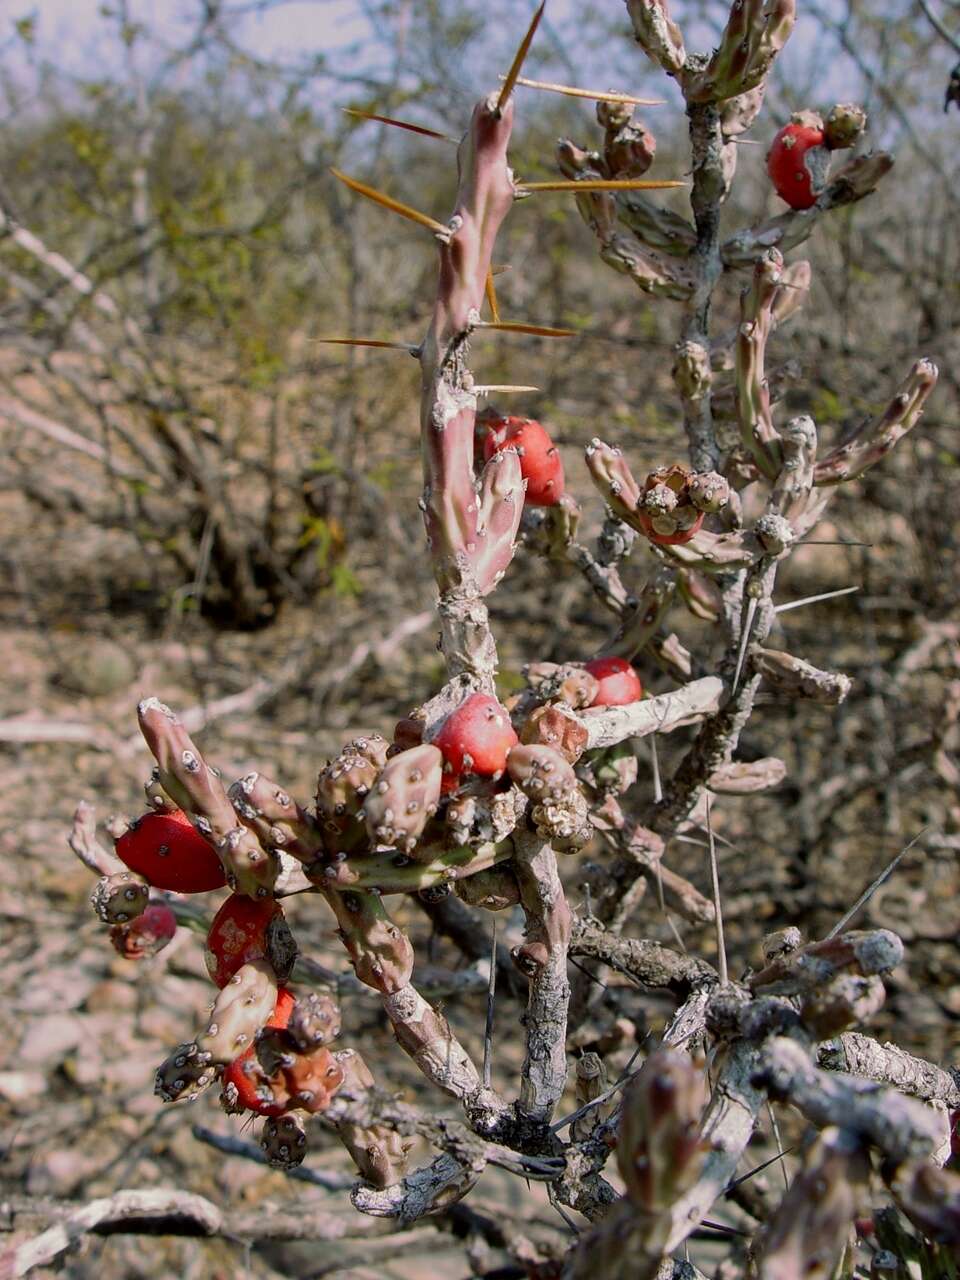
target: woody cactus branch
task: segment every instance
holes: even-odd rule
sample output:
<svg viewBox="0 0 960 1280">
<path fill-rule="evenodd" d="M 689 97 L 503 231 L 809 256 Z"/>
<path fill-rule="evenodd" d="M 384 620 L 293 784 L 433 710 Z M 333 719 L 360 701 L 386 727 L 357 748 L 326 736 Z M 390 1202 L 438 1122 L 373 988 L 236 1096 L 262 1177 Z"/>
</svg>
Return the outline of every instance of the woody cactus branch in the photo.
<svg viewBox="0 0 960 1280">
<path fill-rule="evenodd" d="M 482 598 L 497 584 L 510 562 L 523 505 L 523 489 L 517 453 L 507 450 L 490 459 L 478 484 L 474 471 L 474 433 L 477 399 L 466 360 L 470 335 L 480 317 L 495 238 L 517 195 L 507 157 L 514 110 L 512 99 L 499 108 L 494 95 L 475 106 L 470 125 L 458 149 L 459 186 L 454 211 L 440 239 L 439 287 L 431 324 L 419 354 L 422 373 L 421 422 L 424 487 L 422 502 L 431 558 L 440 593 L 441 641 L 450 676 L 465 675 L 471 685 L 491 691 L 497 655 Z"/>
<path fill-rule="evenodd" d="M 741 296 L 741 318 L 736 347 L 737 398 L 743 444 L 761 472 L 773 479 L 780 469 L 780 440 L 773 423 L 764 363 L 766 345 L 772 322 L 773 305 L 782 276 L 783 260 L 778 251 L 772 250 L 758 260 L 754 269 L 752 285 Z"/>
<path fill-rule="evenodd" d="M 522 1066 L 518 1115 L 524 1119 L 541 1124 L 549 1121 L 566 1084 L 566 1027 L 570 991 L 567 975 L 567 955 L 571 918 L 551 846 L 529 832 L 518 832 L 515 838 L 516 853 L 514 867 L 526 920 L 525 941 L 514 952 L 515 962 L 530 982 L 525 1021 L 526 1052 Z"/>
<path fill-rule="evenodd" d="M 446 1093 L 466 1103 L 474 1100 L 481 1089 L 480 1076 L 470 1057 L 456 1038 L 446 1018 L 425 999 L 411 982 L 415 958 L 408 937 L 388 916 L 377 893 L 352 891 L 347 893 L 328 892 L 327 897 L 338 921 L 341 936 L 353 962 L 358 979 L 379 992 L 384 1010 L 393 1025 L 398 1043 L 430 1081 Z"/>
<path fill-rule="evenodd" d="M 883 458 L 918 421 L 923 411 L 926 401 L 937 383 L 938 369 L 931 361 L 924 359 L 916 362 L 912 369 L 883 413 L 865 423 L 851 438 L 833 450 L 818 462 L 814 472 L 814 482 L 818 485 L 831 485 L 852 480 Z"/>
</svg>

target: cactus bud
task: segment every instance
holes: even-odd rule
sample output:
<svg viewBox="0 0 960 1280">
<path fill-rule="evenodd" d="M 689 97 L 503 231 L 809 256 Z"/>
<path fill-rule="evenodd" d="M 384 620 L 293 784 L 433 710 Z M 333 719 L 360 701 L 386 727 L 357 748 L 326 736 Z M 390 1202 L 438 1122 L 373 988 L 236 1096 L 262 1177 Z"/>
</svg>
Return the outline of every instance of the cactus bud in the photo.
<svg viewBox="0 0 960 1280">
<path fill-rule="evenodd" d="M 617 1152 L 619 1168 L 626 1184 L 628 1197 L 638 1209 L 652 1215 L 667 1211 L 696 1180 L 707 1149 L 700 1136 L 700 1119 L 706 1099 L 704 1075 L 683 1052 L 663 1047 L 650 1055 L 625 1094 Z"/>
<path fill-rule="evenodd" d="M 556 843 L 559 848 L 580 848 L 591 837 L 587 803 L 572 766 L 557 752 L 546 746 L 516 746 L 507 756 L 507 768 L 511 778 L 533 803 L 531 817 L 539 834 Z"/>
<path fill-rule="evenodd" d="M 283 1170 L 289 1170 L 302 1164 L 307 1150 L 307 1140 L 302 1121 L 295 1114 L 287 1114 L 279 1117 L 266 1119 L 260 1136 L 260 1146 L 265 1155 L 267 1164 L 272 1168 Z"/>
<path fill-rule="evenodd" d="M 596 105 L 596 115 L 597 121 L 606 131 L 614 133 L 630 123 L 634 112 L 633 104 L 624 102 L 599 100 Z"/>
<path fill-rule="evenodd" d="M 305 863 L 313 862 L 323 851 L 322 835 L 314 818 L 308 813 L 283 789 L 258 772 L 250 772 L 233 784 L 228 791 L 228 795 L 242 821 L 254 832 L 264 846 L 278 848 Z"/>
<path fill-rule="evenodd" d="M 337 757 L 330 762 L 318 777 L 316 799 L 317 813 L 328 844 L 345 851 L 353 850 L 365 841 L 366 835 L 362 820 L 362 806 L 387 758 L 389 745 L 380 735 L 374 734 L 353 741 L 345 745 Z"/>
<path fill-rule="evenodd" d="M 272 850 L 264 849 L 254 835 L 241 825 L 216 770 L 207 764 L 175 714 L 156 698 L 148 698 L 138 704 L 138 717 L 143 735 L 158 764 L 158 779 L 163 789 L 183 807 L 198 815 L 197 828 L 214 848 L 222 864 L 226 881 L 231 888 L 255 898 L 267 897 L 271 893 L 280 869 L 279 859 Z M 180 889 L 180 884 L 162 885 L 144 870 L 145 878 L 161 887 Z M 201 864 L 199 852 L 190 862 L 191 873 Z M 218 887 L 225 882 L 223 877 L 214 884 L 202 887 Z M 163 819 L 167 815 L 154 814 L 154 819 Z"/>
<path fill-rule="evenodd" d="M 864 931 L 849 931 L 838 936 L 810 943 L 799 949 L 775 955 L 760 972 L 751 975 L 747 982 L 753 991 L 769 995 L 789 996 L 814 991 L 840 973 L 851 973 L 864 977 L 882 974 L 896 967 L 903 958 L 903 944 L 897 935 L 887 929 Z"/>
<path fill-rule="evenodd" d="M 391 757 L 383 767 L 364 802 L 363 809 L 368 832 L 373 843 L 396 847 L 407 855 L 412 852 L 427 823 L 436 811 L 441 793 L 444 759 L 439 747 L 429 744 L 421 744 Z"/>
<path fill-rule="evenodd" d="M 154 1094 L 167 1103 L 183 1099 L 194 1101 L 214 1080 L 216 1071 L 210 1054 L 200 1050 L 197 1044 L 193 1042 L 179 1045 L 158 1068 L 155 1079 Z"/>
<path fill-rule="evenodd" d="M 790 1280 L 797 1276 L 825 1279 L 830 1276 L 848 1238 L 861 1194 L 866 1188 L 869 1175 L 869 1162 L 855 1134 L 832 1127 L 824 1130 L 808 1150 L 802 1170 L 795 1178 L 775 1214 L 765 1229 L 759 1272 L 760 1280 Z"/>
<path fill-rule="evenodd" d="M 204 892 L 222 887 L 227 883 L 224 870 L 211 844 L 195 829 L 186 813 L 181 810 L 167 812 L 152 812 L 139 817 L 115 843 L 115 852 L 124 864 L 154 887 L 185 893 Z"/>
<path fill-rule="evenodd" d="M 568 762 L 575 763 L 581 756 L 588 740 L 588 733 L 583 724 L 561 705 L 554 704 L 537 707 L 526 720 L 520 731 L 520 740 L 524 745 L 547 745 L 560 753 Z"/>
<path fill-rule="evenodd" d="M 855 145 L 865 130 L 867 121 L 866 113 L 862 107 L 852 104 L 837 104 L 830 111 L 824 125 L 824 140 L 827 147 L 832 150 L 846 149 Z"/>
<path fill-rule="evenodd" d="M 729 481 L 716 472 L 711 471 L 690 475 L 687 486 L 687 495 L 691 504 L 699 511 L 713 514 L 723 509 L 729 501 L 730 493 Z"/>
<path fill-rule="evenodd" d="M 656 152 L 656 143 L 654 135 L 642 125 L 626 125 L 613 133 L 608 132 L 604 148 L 604 155 L 608 172 L 611 178 L 621 179 L 638 178 L 642 177 L 652 165 Z"/>
<path fill-rule="evenodd" d="M 789 520 L 782 516 L 772 513 L 765 513 L 758 518 L 754 527 L 754 532 L 765 553 L 776 556 L 781 555 L 795 540 L 795 532 Z"/>
<path fill-rule="evenodd" d="M 586 465 L 595 484 L 614 512 L 636 528 L 636 513 L 641 500 L 641 491 L 620 449 L 609 446 L 598 438 L 594 438 L 585 450 Z"/>
<path fill-rule="evenodd" d="M 531 506 L 552 506 L 560 500 L 564 491 L 564 471 L 558 451 L 546 429 L 536 420 L 517 417 L 503 417 L 487 412 L 478 419 L 479 425 L 487 430 L 483 442 L 484 458 L 488 460 L 510 447 L 519 453 L 521 477 L 526 481 L 525 503 Z"/>
<path fill-rule="evenodd" d="M 110 940 L 114 948 L 123 958 L 136 960 L 152 957 L 168 945 L 176 933 L 177 923 L 173 910 L 165 903 L 156 902 L 148 905 L 143 912 L 127 923 L 117 923 L 110 929 Z"/>
<path fill-rule="evenodd" d="M 90 900 L 96 914 L 102 922 L 110 924 L 124 924 L 143 913 L 149 900 L 149 885 L 127 871 L 122 871 L 101 878 L 97 883 Z"/>
<path fill-rule="evenodd" d="M 278 992 L 276 978 L 269 963 L 262 959 L 244 964 L 221 991 L 214 1004 L 208 1024 L 195 1040 L 200 1052 L 209 1056 L 209 1061 L 216 1064 L 229 1064 L 254 1042 L 257 1031 L 262 1028 L 276 1007 Z"/>
<path fill-rule="evenodd" d="M 341 1027 L 340 1007 L 331 995 L 312 992 L 297 1000 L 291 1012 L 287 1026 L 292 1040 L 302 1053 L 316 1048 L 328 1045 L 339 1035 Z"/>
<path fill-rule="evenodd" d="M 392 1129 L 385 1126 L 363 1127 L 351 1121 L 335 1121 L 338 1135 L 353 1159 L 363 1177 L 375 1187 L 382 1188 L 393 1185 L 401 1180 L 406 1170 L 408 1142 Z M 335 1059 L 343 1077 L 343 1092 L 358 1099 L 374 1086 L 374 1078 L 363 1058 L 352 1049 L 336 1053 Z"/>
<path fill-rule="evenodd" d="M 604 706 L 626 705 L 641 699 L 643 692 L 643 686 L 632 665 L 624 659 L 612 657 L 588 660 L 584 665 L 586 669 L 599 682 L 599 687 L 590 705 L 595 707 Z"/>
</svg>

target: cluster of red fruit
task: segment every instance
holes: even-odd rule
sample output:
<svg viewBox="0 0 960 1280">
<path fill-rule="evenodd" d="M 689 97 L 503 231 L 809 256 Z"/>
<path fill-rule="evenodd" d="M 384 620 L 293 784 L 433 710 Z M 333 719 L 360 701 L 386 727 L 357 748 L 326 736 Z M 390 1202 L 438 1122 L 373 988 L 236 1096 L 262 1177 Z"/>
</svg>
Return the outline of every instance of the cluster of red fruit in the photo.
<svg viewBox="0 0 960 1280">
<path fill-rule="evenodd" d="M 432 741 L 444 757 L 444 791 L 455 790 L 467 772 L 487 777 L 498 777 L 506 770 L 509 752 L 520 743 L 508 713 L 495 697 L 480 693 L 469 695 L 447 718 Z M 597 680 L 598 688 L 590 705 L 596 707 L 628 704 L 641 699 L 643 691 L 642 684 L 630 662 L 617 658 L 601 658 L 582 663 L 584 669 Z"/>
<path fill-rule="evenodd" d="M 207 934 L 205 956 L 209 975 L 220 991 L 209 1026 L 193 1043 L 182 1045 L 160 1069 L 157 1090 L 164 1098 L 178 1098 L 221 1077 L 221 1101 L 228 1112 L 251 1112 L 275 1120 L 296 1111 L 323 1111 L 344 1080 L 343 1053 L 333 1054 L 327 1047 L 339 1033 L 339 1015 L 334 1001 L 314 994 L 298 998 L 286 985 L 297 952 L 280 904 L 271 896 L 253 897 L 234 891 L 219 908 Z M 176 919 L 169 903 L 148 900 L 152 889 L 185 895 L 222 889 L 228 880 L 214 845 L 193 825 L 188 814 L 155 796 L 156 810 L 139 818 L 114 842 L 117 855 L 129 870 L 104 878 L 93 897 L 99 915 L 123 936 L 122 953 L 132 959 L 155 952 L 175 934 Z M 538 802 L 554 799 L 553 786 L 577 788 L 572 768 L 560 758 L 548 764 L 553 774 L 535 777 L 545 747 L 521 745 L 507 709 L 492 695 L 477 692 L 470 695 L 444 719 L 428 746 L 402 748 L 400 730 L 417 725 L 412 719 L 399 725 L 394 760 L 425 749 L 436 754 L 434 801 L 456 790 L 471 777 L 498 781 L 505 773 Z M 627 704 L 642 697 L 642 684 L 628 661 L 607 657 L 580 664 L 582 708 Z M 366 795 L 390 792 L 390 755 L 383 741 L 385 765 L 373 771 L 378 781 L 363 788 Z"/>
<path fill-rule="evenodd" d="M 313 996 L 308 1007 L 313 1028 L 307 1042 L 291 1044 L 289 1053 L 280 1052 L 269 1075 L 263 1067 L 254 1042 L 222 1069 L 222 1099 L 227 1110 L 276 1117 L 293 1110 L 321 1111 L 342 1082 L 342 1072 L 326 1046 L 339 1029 L 334 1002 Z M 125 865 L 154 888 L 184 894 L 201 893 L 225 887 L 226 877 L 216 852 L 181 810 L 146 813 L 115 841 L 116 852 Z M 205 958 L 211 980 L 223 991 L 244 966 L 260 962 L 272 964 L 278 934 L 287 933 L 281 905 L 271 898 L 256 900 L 235 892 L 220 907 L 207 934 Z M 121 954 L 133 960 L 155 953 L 173 937 L 177 920 L 169 904 L 155 901 L 136 915 L 147 895 L 140 884 L 126 873 L 110 878 L 123 906 L 129 900 L 131 919 L 114 924 L 113 935 Z M 286 1032 L 298 999 L 288 987 L 279 984 L 272 1014 L 260 1032 Z M 295 950 L 287 948 L 290 960 Z"/>
</svg>

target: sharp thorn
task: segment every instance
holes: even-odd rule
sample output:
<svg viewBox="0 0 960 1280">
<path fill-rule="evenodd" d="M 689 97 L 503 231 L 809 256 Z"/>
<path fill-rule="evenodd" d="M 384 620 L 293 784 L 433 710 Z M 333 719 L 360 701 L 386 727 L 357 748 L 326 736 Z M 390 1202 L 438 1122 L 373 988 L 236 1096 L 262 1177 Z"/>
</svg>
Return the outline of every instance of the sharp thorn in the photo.
<svg viewBox="0 0 960 1280">
<path fill-rule="evenodd" d="M 401 350 L 411 354 L 416 354 L 419 350 L 418 345 L 400 342 L 362 338 L 340 337 L 327 337 L 315 339 L 318 343 L 327 344 Z"/>
<path fill-rule="evenodd" d="M 789 1190 L 789 1178 L 785 1163 L 784 1155 L 785 1155 L 778 1124 L 772 1104 L 768 1097 L 766 1104 L 766 1108 L 769 1116 L 777 1150 L 781 1158 L 780 1169 L 784 1184 L 785 1189 Z"/>
<path fill-rule="evenodd" d="M 839 597 L 859 591 L 861 589 L 859 585 L 807 597 L 775 606 L 773 613 L 777 614 L 801 607 L 805 605 Z"/>
<path fill-rule="evenodd" d="M 367 185 L 335 168 L 331 168 L 330 172 L 341 182 L 358 194 L 385 208 L 438 234 L 445 236 L 449 236 L 449 228 L 435 219 Z"/>
<path fill-rule="evenodd" d="M 538 192 L 559 192 L 616 191 L 670 189 L 684 187 L 689 184 L 681 180 L 627 179 L 583 179 L 579 180 L 555 180 L 516 183 L 516 194 L 518 198 Z"/>
<path fill-rule="evenodd" d="M 712 824 L 712 799 L 708 792 L 706 800 L 706 821 L 708 837 L 715 916 L 716 937 L 718 957 L 718 971 L 721 985 L 726 985 L 728 981 L 728 972 L 724 933 L 719 879 L 718 860 Z"/>
<path fill-rule="evenodd" d="M 483 1087 L 488 1090 L 491 1086 L 492 1070 L 492 1055 L 497 967 L 497 920 L 494 916 L 490 958 L 490 971 L 488 984 L 482 1072 L 482 1079 Z"/>
<path fill-rule="evenodd" d="M 568 96 L 597 101 L 602 101 L 641 106 L 649 106 L 664 105 L 665 99 L 647 99 L 612 91 L 601 91 L 579 88 L 562 84 L 522 77 L 518 75 L 515 80 L 515 84 L 526 87 L 563 94 Z"/>
<path fill-rule="evenodd" d="M 506 332 L 522 333 L 545 337 L 557 338 L 575 337 L 579 335 L 576 330 L 556 327 L 535 325 L 522 322 L 507 322 L 497 320 L 493 322 L 481 321 L 474 326 L 475 329 L 485 329 Z"/>
<path fill-rule="evenodd" d="M 490 268 L 487 273 L 485 284 L 485 293 L 490 309 L 493 323 L 499 324 L 500 320 L 496 291 L 494 284 L 493 272 Z"/>
<path fill-rule="evenodd" d="M 377 113 L 347 107 L 342 109 L 344 113 L 359 119 L 378 122 L 428 137 L 457 145 L 458 140 L 451 136 L 424 126 Z"/>
<path fill-rule="evenodd" d="M 547 0 L 542 0 L 536 11 L 516 53 L 510 68 L 503 80 L 503 84 L 495 108 L 495 114 L 499 116 L 510 97 L 544 12 Z"/>
<path fill-rule="evenodd" d="M 751 597 L 748 602 L 746 618 L 744 624 L 732 686 L 732 692 L 731 696 L 735 695 L 738 689 L 743 668 L 747 648 L 758 604 L 756 597 Z"/>
<path fill-rule="evenodd" d="M 529 393 L 538 392 L 541 388 L 530 385 L 512 385 L 508 384 L 500 385 L 489 384 L 475 386 L 469 389 L 475 396 L 506 393 Z"/>
<path fill-rule="evenodd" d="M 892 874 L 903 858 L 917 843 L 930 827 L 924 826 L 917 834 L 891 861 L 860 896 L 854 904 L 826 935 L 826 939 L 833 938 L 845 928 L 861 908 L 866 904 L 876 891 Z"/>
<path fill-rule="evenodd" d="M 795 1145 L 778 1152 L 746 1173 L 728 1183 L 723 1194 L 728 1197 L 734 1189 L 743 1183 L 751 1179 L 775 1162 L 783 1160 L 786 1155 L 792 1153 L 797 1149 Z"/>
</svg>

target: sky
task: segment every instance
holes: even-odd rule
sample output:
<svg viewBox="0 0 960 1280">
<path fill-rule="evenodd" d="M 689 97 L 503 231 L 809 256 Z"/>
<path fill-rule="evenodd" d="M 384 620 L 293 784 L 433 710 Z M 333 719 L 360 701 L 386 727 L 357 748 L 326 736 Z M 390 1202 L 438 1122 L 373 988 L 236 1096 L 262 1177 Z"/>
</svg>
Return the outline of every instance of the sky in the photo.
<svg viewBox="0 0 960 1280">
<path fill-rule="evenodd" d="M 262 17 L 251 16 L 244 19 L 248 42 L 264 55 L 272 56 L 311 47 L 332 51 L 368 34 L 369 29 L 354 0 L 291 0 Z M 0 15 L 8 13 L 12 19 L 34 15 L 37 34 L 36 48 L 42 57 L 56 55 L 56 61 L 76 71 L 88 72 L 108 53 L 115 57 L 115 45 L 106 38 L 107 25 L 101 15 L 105 0 L 0 0 Z M 172 37 L 189 32 L 191 24 L 183 22 L 183 15 L 197 12 L 197 5 L 184 0 L 129 0 L 129 9 L 135 20 Z"/>
</svg>

